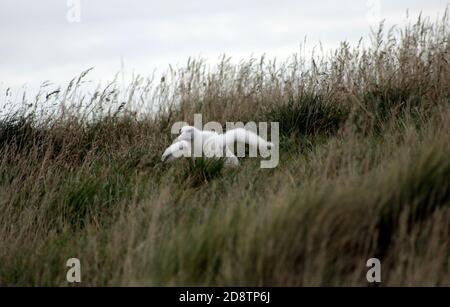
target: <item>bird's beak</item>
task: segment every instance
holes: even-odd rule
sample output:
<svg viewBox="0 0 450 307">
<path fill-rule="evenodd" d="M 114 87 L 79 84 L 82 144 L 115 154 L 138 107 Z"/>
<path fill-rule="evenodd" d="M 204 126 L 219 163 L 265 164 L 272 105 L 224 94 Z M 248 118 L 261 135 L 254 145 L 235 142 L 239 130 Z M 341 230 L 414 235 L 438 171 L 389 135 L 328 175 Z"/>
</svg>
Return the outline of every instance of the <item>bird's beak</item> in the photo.
<svg viewBox="0 0 450 307">
<path fill-rule="evenodd" d="M 172 156 L 171 154 L 166 154 L 168 155 L 163 155 L 162 157 L 162 161 L 163 163 L 171 160 Z"/>
<path fill-rule="evenodd" d="M 161 159 L 163 161 L 161 162 L 166 162 L 171 160 L 172 158 L 173 160 L 173 156 L 172 153 L 167 150 L 167 151 L 164 152 Z"/>
</svg>

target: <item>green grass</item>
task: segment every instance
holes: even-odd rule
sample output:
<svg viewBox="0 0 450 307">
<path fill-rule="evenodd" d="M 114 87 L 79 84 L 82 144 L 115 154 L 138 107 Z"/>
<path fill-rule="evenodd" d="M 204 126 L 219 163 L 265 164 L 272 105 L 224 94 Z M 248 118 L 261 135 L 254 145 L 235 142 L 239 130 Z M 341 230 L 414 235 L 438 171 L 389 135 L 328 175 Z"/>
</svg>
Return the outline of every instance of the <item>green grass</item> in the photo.
<svg viewBox="0 0 450 307">
<path fill-rule="evenodd" d="M 209 73 L 203 73 L 204 63 L 190 60 L 187 66 L 169 74 L 157 84 L 138 76 L 120 97 L 117 83 L 88 96 L 79 91 L 86 74 L 74 79 L 69 88 L 48 96 L 54 89 L 44 87 L 36 101 L 22 101 L 23 105 L 0 120 L 0 285 L 71 285 L 66 282 L 66 260 L 75 257 L 82 261 L 82 285 L 146 285 L 314 286 L 367 285 L 365 264 L 369 258 L 379 257 L 382 267 L 382 286 L 450 285 L 450 53 L 448 19 L 446 14 L 441 22 L 434 23 L 424 20 L 399 31 L 395 37 L 378 32 L 371 47 L 350 49 L 346 43 L 331 58 L 315 58 L 313 67 L 295 56 L 278 65 L 264 59 L 233 65 L 226 59 Z M 275 169 L 259 169 L 259 159 L 241 159 L 239 168 L 225 168 L 222 160 L 182 159 L 166 164 L 161 162 L 161 152 L 171 143 L 170 127 L 175 121 L 186 120 L 192 123 L 194 113 L 202 113 L 204 121 L 278 121 L 280 125 L 280 164 Z M 49 116 L 34 107 L 30 109 L 30 103 L 34 106 L 63 105 Z M 153 103 L 159 103 L 156 111 L 141 111 Z"/>
</svg>

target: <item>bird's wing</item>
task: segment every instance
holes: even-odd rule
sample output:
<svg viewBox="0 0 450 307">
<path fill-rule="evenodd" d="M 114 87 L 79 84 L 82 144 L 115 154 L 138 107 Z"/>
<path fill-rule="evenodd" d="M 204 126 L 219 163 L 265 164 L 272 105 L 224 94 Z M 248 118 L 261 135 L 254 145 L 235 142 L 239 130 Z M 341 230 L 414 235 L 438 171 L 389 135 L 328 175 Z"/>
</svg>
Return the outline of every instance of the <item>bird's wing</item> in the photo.
<svg viewBox="0 0 450 307">
<path fill-rule="evenodd" d="M 204 130 L 203 129 L 202 134 L 203 140 L 206 140 L 212 137 L 214 137 L 220 134 L 218 134 L 218 133 L 214 131 Z"/>
<path fill-rule="evenodd" d="M 227 146 L 232 146 L 235 142 L 244 143 L 256 148 L 259 146 L 271 147 L 272 143 L 268 142 L 262 138 L 252 131 L 241 128 L 237 128 L 228 131 L 222 135 L 223 141 Z"/>
<path fill-rule="evenodd" d="M 237 157 L 223 141 L 223 135 L 217 135 L 206 140 L 203 146 L 203 153 L 205 157 L 210 158 L 214 157 L 219 158 L 225 158 L 225 165 L 230 166 L 236 166 L 240 164 Z"/>
</svg>

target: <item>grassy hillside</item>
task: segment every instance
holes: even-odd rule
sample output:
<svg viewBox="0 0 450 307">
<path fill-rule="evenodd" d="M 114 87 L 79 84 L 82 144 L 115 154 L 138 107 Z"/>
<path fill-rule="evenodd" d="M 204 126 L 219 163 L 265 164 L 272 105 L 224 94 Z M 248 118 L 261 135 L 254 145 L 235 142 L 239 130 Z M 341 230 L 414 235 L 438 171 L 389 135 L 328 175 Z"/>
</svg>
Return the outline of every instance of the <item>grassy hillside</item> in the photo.
<svg viewBox="0 0 450 307">
<path fill-rule="evenodd" d="M 440 22 L 420 21 L 404 28 L 372 33 L 371 45 L 350 47 L 346 42 L 330 56 L 307 59 L 298 54 L 280 63 L 261 58 L 233 64 L 226 58 L 216 67 L 209 67 L 201 61 L 190 60 L 186 68 L 170 70 L 160 81 L 138 77 L 126 89 L 117 81 L 88 95 L 83 89 L 86 73 L 74 79 L 67 88 L 54 89 L 45 84 L 38 96 L 19 99 L 8 92 L 2 101 L 12 109 L 0 121 L 0 285 L 66 285 L 66 260 L 75 256 L 82 261 L 82 285 L 230 285 L 273 286 L 366 285 L 366 260 L 377 256 L 381 261 L 382 285 L 450 285 L 450 44 L 449 19 L 447 14 Z M 161 164 L 160 154 L 171 141 L 170 127 L 175 121 L 185 120 L 192 123 L 194 113 L 202 113 L 204 121 L 276 121 L 280 123 L 280 165 L 273 169 L 259 169 L 259 159 L 242 159 L 240 168 L 229 169 L 212 162 L 200 162 L 187 159 Z"/>
</svg>

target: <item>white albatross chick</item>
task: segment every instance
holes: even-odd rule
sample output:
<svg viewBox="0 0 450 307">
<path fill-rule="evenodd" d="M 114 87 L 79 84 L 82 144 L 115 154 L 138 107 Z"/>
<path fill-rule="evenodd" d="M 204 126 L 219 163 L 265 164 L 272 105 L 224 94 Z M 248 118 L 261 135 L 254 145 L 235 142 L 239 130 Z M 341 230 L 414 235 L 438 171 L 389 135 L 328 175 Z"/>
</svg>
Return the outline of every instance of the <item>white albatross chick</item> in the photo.
<svg viewBox="0 0 450 307">
<path fill-rule="evenodd" d="M 229 148 L 234 148 L 234 143 L 240 143 L 247 144 L 255 149 L 259 146 L 268 149 L 273 148 L 273 143 L 267 141 L 251 131 L 240 128 L 230 130 L 223 134 L 219 134 L 212 131 L 203 131 L 191 126 L 185 126 L 180 130 L 180 134 L 175 140 L 173 144 L 166 149 L 162 157 L 163 162 L 172 160 L 178 157 L 190 157 L 198 155 L 210 158 L 217 157 L 225 157 L 225 166 L 239 166 L 239 161 L 237 157 Z M 199 153 L 195 152 L 194 148 L 199 148 Z"/>
</svg>

